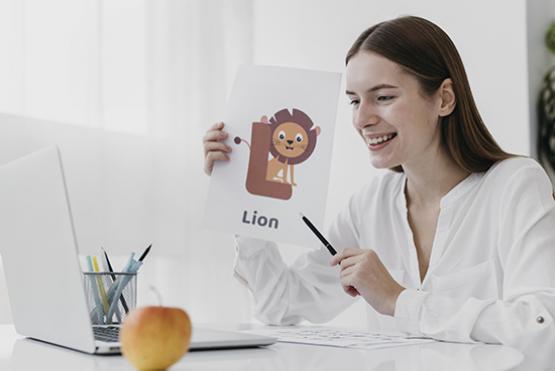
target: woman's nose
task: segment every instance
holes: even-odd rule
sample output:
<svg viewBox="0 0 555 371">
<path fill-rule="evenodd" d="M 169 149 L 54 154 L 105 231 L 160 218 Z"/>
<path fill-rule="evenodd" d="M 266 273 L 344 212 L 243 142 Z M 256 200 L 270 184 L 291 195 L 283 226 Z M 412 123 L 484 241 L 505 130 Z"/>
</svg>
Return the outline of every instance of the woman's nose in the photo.
<svg viewBox="0 0 555 371">
<path fill-rule="evenodd" d="M 379 117 L 374 110 L 366 105 L 361 105 L 354 115 L 354 126 L 360 130 L 367 126 L 376 125 L 380 121 Z"/>
</svg>

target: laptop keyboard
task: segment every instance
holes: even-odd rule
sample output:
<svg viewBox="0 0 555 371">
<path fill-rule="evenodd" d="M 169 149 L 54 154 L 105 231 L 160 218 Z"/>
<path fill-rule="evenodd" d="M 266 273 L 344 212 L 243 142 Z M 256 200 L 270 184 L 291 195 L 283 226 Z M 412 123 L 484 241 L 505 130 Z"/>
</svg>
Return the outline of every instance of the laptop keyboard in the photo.
<svg viewBox="0 0 555 371">
<path fill-rule="evenodd" d="M 119 342 L 119 329 L 121 328 L 114 326 L 110 326 L 106 327 L 93 327 L 93 331 L 95 339 L 96 340 L 107 342 Z"/>
</svg>

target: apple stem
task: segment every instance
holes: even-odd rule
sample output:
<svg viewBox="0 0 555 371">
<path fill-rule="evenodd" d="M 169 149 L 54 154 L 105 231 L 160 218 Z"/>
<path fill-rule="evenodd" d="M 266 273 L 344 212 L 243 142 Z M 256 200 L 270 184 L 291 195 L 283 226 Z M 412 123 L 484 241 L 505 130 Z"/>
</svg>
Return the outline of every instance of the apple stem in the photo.
<svg viewBox="0 0 555 371">
<path fill-rule="evenodd" d="M 161 306 L 162 306 L 162 299 L 161 295 L 157 289 L 153 285 L 149 286 L 149 289 L 153 291 L 156 296 L 158 300 L 158 305 Z"/>
</svg>

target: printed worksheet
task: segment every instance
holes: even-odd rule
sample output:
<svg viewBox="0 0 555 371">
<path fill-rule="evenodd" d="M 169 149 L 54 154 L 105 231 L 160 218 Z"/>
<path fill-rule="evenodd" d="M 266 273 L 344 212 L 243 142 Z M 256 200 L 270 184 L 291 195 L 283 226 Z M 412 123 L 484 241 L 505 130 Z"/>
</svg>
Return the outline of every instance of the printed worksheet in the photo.
<svg viewBox="0 0 555 371">
<path fill-rule="evenodd" d="M 385 334 L 375 333 L 359 330 L 347 329 L 323 326 L 311 326 L 266 326 L 244 331 L 251 333 L 264 336 L 274 337 L 280 342 L 307 344 L 348 348 L 373 349 L 429 343 L 434 341 L 430 339 L 404 337 L 400 334 Z"/>
<path fill-rule="evenodd" d="M 303 213 L 318 228 L 322 228 L 328 188 L 333 139 L 341 75 L 337 73 L 264 66 L 243 66 L 238 72 L 229 98 L 224 128 L 229 134 L 226 143 L 233 148 L 229 162 L 216 164 L 211 177 L 204 222 L 206 227 L 225 232 L 268 240 L 307 246 L 318 246 L 319 242 L 303 222 L 299 214 Z"/>
</svg>

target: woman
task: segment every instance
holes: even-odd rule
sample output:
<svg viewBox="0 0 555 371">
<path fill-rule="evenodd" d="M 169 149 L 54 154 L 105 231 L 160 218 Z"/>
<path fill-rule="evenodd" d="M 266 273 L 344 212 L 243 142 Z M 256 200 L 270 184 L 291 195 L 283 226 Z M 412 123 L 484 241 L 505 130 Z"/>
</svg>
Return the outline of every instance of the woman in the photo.
<svg viewBox="0 0 555 371">
<path fill-rule="evenodd" d="M 346 93 L 353 107 L 353 125 L 368 148 L 373 167 L 391 169 L 354 194 L 346 208 L 338 215 L 328 232 L 331 243 L 342 251 L 330 260 L 325 248 L 302 255 L 291 267 L 285 266 L 274 243 L 238 237 L 235 274 L 254 294 L 257 317 L 267 323 L 290 324 L 306 319 L 316 323 L 330 320 L 360 295 L 374 309 L 369 311 L 377 319 L 376 330 L 395 329 L 414 335 L 450 341 L 502 343 L 524 349 L 540 344 L 548 349 L 555 346 L 555 268 L 555 206 L 551 196 L 552 186 L 545 172 L 534 160 L 509 154 L 500 148 L 485 127 L 475 105 L 461 59 L 451 40 L 437 25 L 418 17 L 403 17 L 375 25 L 360 35 L 346 56 Z M 208 131 L 204 139 L 205 170 L 209 175 L 215 161 L 229 160 L 230 147 L 223 142 L 227 136 L 220 122 Z"/>
</svg>

